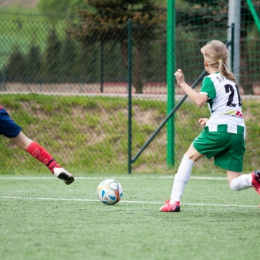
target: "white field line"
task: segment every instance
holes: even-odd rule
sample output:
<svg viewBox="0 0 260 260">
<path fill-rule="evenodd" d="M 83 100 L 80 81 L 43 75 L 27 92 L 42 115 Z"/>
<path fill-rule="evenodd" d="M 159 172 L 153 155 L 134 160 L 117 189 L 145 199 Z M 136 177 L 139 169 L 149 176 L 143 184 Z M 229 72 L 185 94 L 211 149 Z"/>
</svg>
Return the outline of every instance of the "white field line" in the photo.
<svg viewBox="0 0 260 260">
<path fill-rule="evenodd" d="M 4 200 L 5 199 L 24 200 L 34 200 L 53 201 L 65 201 L 84 202 L 99 202 L 99 200 L 83 199 L 79 199 L 59 198 L 52 198 L 32 197 L 27 197 L 7 196 L 0 196 L 0 199 Z M 235 205 L 229 204 L 225 205 L 221 204 L 214 204 L 194 203 L 182 203 L 182 205 L 193 206 L 202 206 L 221 207 L 232 207 L 251 208 L 256 208 L 259 206 L 251 205 Z M 121 200 L 120 203 L 139 204 L 163 204 L 163 202 L 143 201 L 127 201 Z"/>
<path fill-rule="evenodd" d="M 107 178 L 118 179 L 163 179 L 174 179 L 174 176 L 156 176 L 158 177 L 144 176 L 140 177 L 140 176 L 102 176 L 98 177 L 75 177 L 76 180 L 102 180 Z M 25 176 L 17 177 L 19 176 L 12 177 L 2 176 L 1 175 L 0 180 L 51 180 L 56 179 L 53 177 L 31 177 Z M 220 181 L 225 180 L 226 182 L 227 178 L 225 177 L 211 177 L 195 176 L 191 176 L 190 179 L 199 180 L 207 180 Z"/>
<path fill-rule="evenodd" d="M 191 176 L 190 179 L 199 180 L 215 180 L 213 181 L 218 180 L 216 181 L 222 180 L 220 181 L 225 180 L 226 182 L 227 178 L 225 177 L 212 177 L 196 176 Z M 161 176 L 158 178 L 163 179 L 174 179 L 174 176 Z"/>
</svg>

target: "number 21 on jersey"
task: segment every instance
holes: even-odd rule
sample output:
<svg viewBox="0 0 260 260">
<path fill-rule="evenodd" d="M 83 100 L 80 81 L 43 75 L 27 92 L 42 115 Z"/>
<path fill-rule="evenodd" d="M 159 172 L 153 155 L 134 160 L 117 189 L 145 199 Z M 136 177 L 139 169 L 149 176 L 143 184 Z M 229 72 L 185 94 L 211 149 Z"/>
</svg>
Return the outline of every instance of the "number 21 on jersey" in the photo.
<svg viewBox="0 0 260 260">
<path fill-rule="evenodd" d="M 230 84 L 228 84 L 224 85 L 224 86 L 226 93 L 229 93 L 228 101 L 226 105 L 227 106 L 232 107 L 236 107 L 238 105 L 240 107 L 242 106 L 242 102 L 238 86 L 235 83 L 235 88 L 234 86 Z M 238 104 L 234 103 L 233 104 L 234 99 L 235 91 L 238 97 Z"/>
</svg>

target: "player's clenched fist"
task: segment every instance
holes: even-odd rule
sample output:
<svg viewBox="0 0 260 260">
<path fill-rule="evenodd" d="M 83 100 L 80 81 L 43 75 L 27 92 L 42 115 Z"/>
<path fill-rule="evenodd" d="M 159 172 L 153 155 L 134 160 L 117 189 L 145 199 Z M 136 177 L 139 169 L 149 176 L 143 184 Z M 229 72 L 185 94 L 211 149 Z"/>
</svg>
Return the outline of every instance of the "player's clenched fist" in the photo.
<svg viewBox="0 0 260 260">
<path fill-rule="evenodd" d="M 201 127 L 204 127 L 206 124 L 208 120 L 208 118 L 201 118 L 197 121 L 200 123 Z"/>
<path fill-rule="evenodd" d="M 178 69 L 174 74 L 176 78 L 178 86 L 179 85 L 182 85 L 180 84 L 185 83 L 185 80 L 184 75 L 181 69 Z"/>
</svg>

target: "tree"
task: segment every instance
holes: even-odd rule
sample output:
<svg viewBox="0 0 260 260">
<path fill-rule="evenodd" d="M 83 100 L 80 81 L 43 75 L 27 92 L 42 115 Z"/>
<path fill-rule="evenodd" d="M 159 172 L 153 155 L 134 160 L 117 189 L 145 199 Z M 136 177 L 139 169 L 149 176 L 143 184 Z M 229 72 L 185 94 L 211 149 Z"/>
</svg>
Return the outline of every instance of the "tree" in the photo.
<svg viewBox="0 0 260 260">
<path fill-rule="evenodd" d="M 14 52 L 11 54 L 7 63 L 6 70 L 7 76 L 7 80 L 11 82 L 15 82 L 15 81 L 19 82 L 19 81 L 23 82 L 24 80 L 25 73 L 26 67 L 26 60 L 24 55 L 18 46 L 14 46 Z"/>
<path fill-rule="evenodd" d="M 27 55 L 26 56 L 26 64 L 27 62 L 26 71 L 26 82 L 39 82 L 40 78 L 41 66 L 41 59 L 42 59 L 39 47 L 34 45 L 32 45 Z"/>
<path fill-rule="evenodd" d="M 72 78 L 74 75 L 74 70 L 76 58 L 77 54 L 75 45 L 72 39 L 68 37 L 66 37 L 66 38 L 61 51 L 61 65 L 60 69 L 63 75 L 64 76 L 66 77 L 68 81 L 74 80 L 74 77 L 72 80 Z"/>
<path fill-rule="evenodd" d="M 45 52 L 45 62 L 44 71 L 49 81 L 53 82 L 57 82 L 59 74 L 60 74 L 60 64 L 61 66 L 60 58 L 60 54 L 62 46 L 62 45 L 57 36 L 56 31 L 55 29 L 50 29 L 47 39 L 47 44 Z"/>
<path fill-rule="evenodd" d="M 91 48 L 95 43 L 100 42 L 104 43 L 111 41 L 119 42 L 122 56 L 124 63 L 126 69 L 127 67 L 127 22 L 130 18 L 133 23 L 133 31 L 132 33 L 134 45 L 135 67 L 133 81 L 137 93 L 142 93 L 143 83 L 141 76 L 141 60 L 142 50 L 147 43 L 152 40 L 155 40 L 160 32 L 156 26 L 161 25 L 164 20 L 165 22 L 165 13 L 151 0 L 105 0 L 101 1 L 97 0 L 89 0 L 85 1 L 94 9 L 94 12 L 86 10 L 78 10 L 79 22 L 71 22 L 67 32 L 71 37 L 82 43 L 87 48 Z"/>
</svg>

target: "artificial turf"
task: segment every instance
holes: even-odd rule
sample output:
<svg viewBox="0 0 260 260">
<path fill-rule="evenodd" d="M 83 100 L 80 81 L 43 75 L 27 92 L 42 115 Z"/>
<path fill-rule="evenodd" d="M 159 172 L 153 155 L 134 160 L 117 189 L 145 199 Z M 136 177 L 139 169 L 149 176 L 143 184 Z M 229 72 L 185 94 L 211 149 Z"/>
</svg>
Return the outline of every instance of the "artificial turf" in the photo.
<svg viewBox="0 0 260 260">
<path fill-rule="evenodd" d="M 104 178 L 111 178 L 112 175 L 79 175 L 73 184 L 67 186 L 61 181 L 50 175 L 32 175 L 26 176 L 10 175 L 0 176 L 0 254 L 2 260 L 59 259 L 88 259 L 92 260 L 123 259 L 182 259 L 219 259 L 254 260 L 259 258 L 260 254 L 259 242 L 260 236 L 260 210 L 258 206 L 260 198 L 252 188 L 239 192 L 232 191 L 228 188 L 227 181 L 222 178 L 210 179 L 191 179 L 186 187 L 182 201 L 180 213 L 162 213 L 158 210 L 163 204 L 163 199 L 169 199 L 173 179 L 159 174 L 151 174 L 129 175 L 113 175 L 123 185 L 124 193 L 122 199 L 118 204 L 110 206 L 104 205 L 97 200 L 96 191 L 97 186 Z"/>
</svg>

